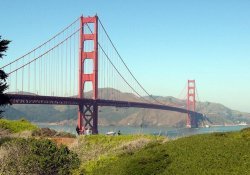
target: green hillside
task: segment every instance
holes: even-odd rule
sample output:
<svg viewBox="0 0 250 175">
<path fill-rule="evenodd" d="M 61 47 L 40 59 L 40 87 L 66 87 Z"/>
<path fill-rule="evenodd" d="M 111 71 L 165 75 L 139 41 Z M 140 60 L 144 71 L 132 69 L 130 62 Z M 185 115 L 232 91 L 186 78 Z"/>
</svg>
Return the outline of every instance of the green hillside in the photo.
<svg viewBox="0 0 250 175">
<path fill-rule="evenodd" d="M 6 130 L 11 133 L 16 133 L 24 131 L 33 131 L 37 129 L 38 129 L 38 127 L 32 124 L 28 121 L 23 119 L 19 120 L 12 120 L 0 119 L 0 131 L 2 130 Z"/>
<path fill-rule="evenodd" d="M 177 139 L 178 140 L 167 141 L 167 142 L 161 139 L 145 138 L 135 139 L 132 141 L 126 138 L 126 136 L 112 137 L 95 136 L 85 137 L 84 140 L 85 146 L 81 148 L 81 152 L 77 151 L 81 160 L 82 157 L 82 164 L 79 170 L 74 174 L 83 174 L 108 175 L 112 174 L 119 175 L 149 175 L 158 174 L 162 175 L 173 174 L 198 174 L 231 174 L 248 175 L 250 172 L 250 128 L 238 132 L 226 133 L 218 133 L 199 135 Z M 112 139 L 114 138 L 119 139 L 119 140 Z"/>
</svg>

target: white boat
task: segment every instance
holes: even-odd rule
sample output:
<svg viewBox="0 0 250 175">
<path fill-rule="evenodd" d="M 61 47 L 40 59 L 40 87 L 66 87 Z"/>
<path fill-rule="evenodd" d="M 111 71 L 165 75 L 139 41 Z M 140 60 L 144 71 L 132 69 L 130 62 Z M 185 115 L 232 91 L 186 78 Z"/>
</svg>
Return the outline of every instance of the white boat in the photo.
<svg viewBox="0 0 250 175">
<path fill-rule="evenodd" d="M 205 127 L 206 128 L 210 128 L 210 126 L 206 124 Z"/>
<path fill-rule="evenodd" d="M 242 126 L 246 126 L 248 124 L 245 122 L 241 122 L 237 125 Z"/>
<path fill-rule="evenodd" d="M 117 133 L 113 131 L 108 131 L 110 132 L 106 132 L 106 135 L 115 135 Z"/>
</svg>

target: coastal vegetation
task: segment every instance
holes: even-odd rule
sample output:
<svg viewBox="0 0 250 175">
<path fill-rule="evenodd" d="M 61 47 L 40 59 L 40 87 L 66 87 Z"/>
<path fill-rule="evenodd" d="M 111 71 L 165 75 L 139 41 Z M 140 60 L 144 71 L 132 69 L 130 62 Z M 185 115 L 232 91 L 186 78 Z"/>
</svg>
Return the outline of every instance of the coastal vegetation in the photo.
<svg viewBox="0 0 250 175">
<path fill-rule="evenodd" d="M 158 174 L 164 175 L 165 174 L 232 174 L 247 175 L 250 171 L 250 154 L 249 150 L 250 144 L 250 128 L 237 132 L 204 134 L 181 138 L 167 141 L 161 138 L 157 139 L 151 138 L 143 144 L 138 144 L 141 146 L 121 146 L 121 144 L 116 145 L 112 143 L 108 150 L 101 154 L 96 154 L 96 157 L 92 154 L 89 161 L 83 161 L 78 172 L 75 174 L 93 174 L 97 175 L 112 174 L 120 175 L 135 174 L 141 174 L 145 175 Z M 94 148 L 97 152 L 95 141 L 87 141 L 87 148 Z M 136 144 L 136 140 L 123 143 L 123 145 Z M 98 142 L 99 147 L 103 147 L 100 145 L 107 145 L 108 141 Z M 98 136 L 94 136 L 90 139 L 98 140 Z M 109 140 L 109 136 L 102 140 Z"/>
<path fill-rule="evenodd" d="M 133 155 L 133 153 L 142 149 L 147 145 L 151 143 L 157 142 L 162 143 L 168 140 L 164 137 L 145 135 L 123 135 L 117 136 L 95 135 L 91 136 L 80 136 L 78 139 L 78 144 L 73 147 L 73 151 L 77 153 L 82 163 L 78 171 L 75 172 L 75 174 L 93 174 L 97 173 L 99 167 L 103 165 L 113 164 L 114 160 L 118 159 L 120 155 Z M 111 171 L 111 175 L 116 173 Z"/>
<path fill-rule="evenodd" d="M 54 174 L 66 175 L 70 174 L 71 170 L 78 167 L 79 163 L 79 160 L 76 154 L 71 151 L 64 145 L 58 146 L 53 142 L 47 139 L 38 139 L 30 138 L 26 139 L 22 138 L 14 138 L 16 139 L 11 139 L 3 143 L 0 148 L 0 174 L 33 174 L 31 175 L 37 174 L 41 175 Z"/>
<path fill-rule="evenodd" d="M 234 132 L 203 134 L 170 140 L 163 136 L 143 135 L 121 135 L 117 136 L 95 135 L 73 137 L 67 138 L 67 135 L 53 134 L 55 132 L 47 129 L 39 129 L 35 126 L 27 121 L 20 120 L 18 121 L 8 121 L 1 118 L 0 123 L 1 130 L 7 129 L 13 133 L 21 133 L 26 130 L 21 124 L 26 124 L 29 131 L 36 133 L 27 138 L 12 136 L 0 136 L 0 174 L 72 174 L 79 175 L 86 174 L 103 175 L 108 174 L 125 175 L 129 174 L 134 175 L 145 175 L 158 174 L 162 175 L 173 174 L 232 174 L 247 175 L 250 171 L 250 153 L 249 149 L 250 145 L 250 127 L 240 131 Z M 19 130 L 15 129 L 20 126 Z"/>
<path fill-rule="evenodd" d="M 28 121 L 24 119 L 17 120 L 13 120 L 1 119 L 0 122 L 0 130 L 7 130 L 7 132 L 12 133 L 18 133 L 24 131 L 33 131 L 35 130 L 39 128 L 37 126 L 32 124 Z"/>
<path fill-rule="evenodd" d="M 22 120 L 12 121 L 4 119 L 0 119 L 0 174 L 35 174 L 39 175 L 56 174 L 64 175 L 71 174 L 71 170 L 78 168 L 80 161 L 76 153 L 70 151 L 68 147 L 61 144 L 59 145 L 50 138 L 51 137 L 59 136 L 62 137 L 72 137 L 71 133 L 67 135 L 60 133 L 47 129 L 41 129 L 26 120 Z M 47 135 L 47 138 L 44 136 Z"/>
</svg>

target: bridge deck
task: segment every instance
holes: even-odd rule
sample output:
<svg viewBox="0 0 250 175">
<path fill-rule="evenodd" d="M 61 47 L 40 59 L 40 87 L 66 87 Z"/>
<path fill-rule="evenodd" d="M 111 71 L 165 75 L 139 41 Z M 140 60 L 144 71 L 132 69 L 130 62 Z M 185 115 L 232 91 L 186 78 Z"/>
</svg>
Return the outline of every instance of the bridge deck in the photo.
<svg viewBox="0 0 250 175">
<path fill-rule="evenodd" d="M 30 95 L 12 94 L 8 94 L 9 98 L 10 97 L 12 105 L 13 104 L 44 104 L 65 105 L 71 105 L 90 104 L 97 103 L 99 107 L 100 106 L 104 106 L 123 107 L 128 107 L 143 108 L 154 109 L 165 110 L 183 113 L 187 113 L 189 112 L 193 114 L 201 114 L 196 112 L 186 110 L 186 109 L 171 106 L 149 103 L 136 102 L 122 101 L 108 100 L 98 99 L 97 100 L 91 99 L 83 99 L 70 97 L 66 97 L 46 96 Z"/>
</svg>

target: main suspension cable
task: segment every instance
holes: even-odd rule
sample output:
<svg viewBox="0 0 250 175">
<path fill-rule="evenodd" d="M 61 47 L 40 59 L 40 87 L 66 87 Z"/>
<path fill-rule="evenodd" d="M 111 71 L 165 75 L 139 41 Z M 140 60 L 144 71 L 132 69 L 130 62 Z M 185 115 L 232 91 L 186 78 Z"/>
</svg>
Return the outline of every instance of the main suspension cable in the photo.
<svg viewBox="0 0 250 175">
<path fill-rule="evenodd" d="M 35 61 L 48 53 L 59 46 L 70 38 L 78 32 L 82 27 L 79 28 L 79 29 L 69 36 L 59 43 L 53 47 L 37 57 L 27 63 L 23 65 L 18 68 L 17 68 L 9 73 L 8 74 L 8 75 L 12 74 L 12 73 L 17 71 L 22 68 Z"/>
<path fill-rule="evenodd" d="M 120 59 L 130 74 L 137 83 L 146 94 L 155 101 L 160 104 L 163 104 L 160 102 L 146 91 L 146 90 L 139 82 L 128 67 L 123 59 L 119 53 L 117 49 L 111 39 L 103 25 L 100 19 L 98 17 L 98 20 L 100 23 L 103 29 L 111 44 L 115 50 Z"/>
<path fill-rule="evenodd" d="M 137 92 L 128 82 L 122 75 L 115 66 L 111 60 L 108 55 L 104 50 L 100 43 L 98 41 L 98 46 L 99 46 L 106 57 L 110 63 L 116 71 L 128 86 L 141 98 L 150 103 L 150 101 L 146 99 Z M 89 26 L 87 22 L 86 24 L 91 33 L 93 34 L 93 32 Z"/>
<path fill-rule="evenodd" d="M 80 18 L 79 16 L 77 19 L 61 31 L 55 35 L 50 39 L 40 45 L 29 52 L 18 58 L 2 67 L 0 69 L 2 69 L 12 64 L 21 59 L 25 57 L 31 53 L 42 47 L 54 39 L 65 31 L 78 21 Z"/>
</svg>

